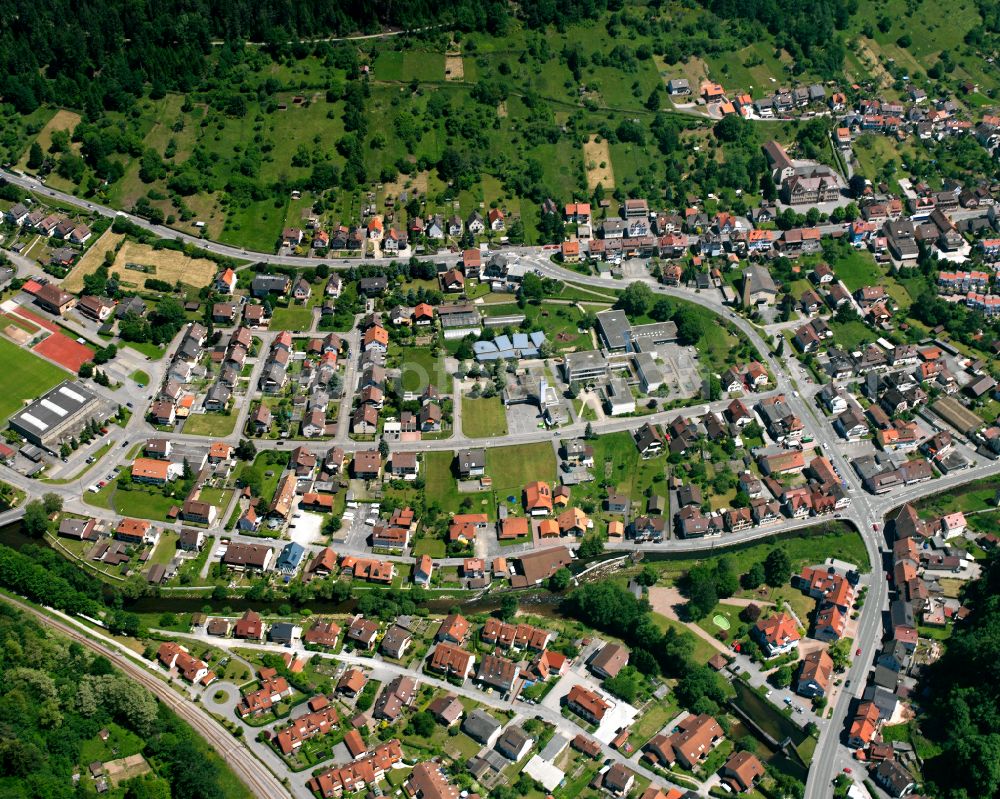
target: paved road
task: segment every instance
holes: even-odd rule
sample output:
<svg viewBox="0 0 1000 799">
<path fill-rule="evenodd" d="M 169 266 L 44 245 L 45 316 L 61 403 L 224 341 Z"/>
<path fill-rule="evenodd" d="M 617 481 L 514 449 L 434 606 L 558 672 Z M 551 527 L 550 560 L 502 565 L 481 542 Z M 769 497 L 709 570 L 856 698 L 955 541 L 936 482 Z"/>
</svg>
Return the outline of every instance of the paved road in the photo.
<svg viewBox="0 0 1000 799">
<path fill-rule="evenodd" d="M 792 410 L 798 414 L 817 444 L 821 446 L 852 490 L 852 504 L 841 516 L 858 526 L 875 569 L 881 565 L 881 524 L 885 514 L 892 506 L 996 472 L 995 464 L 986 464 L 884 497 L 872 497 L 864 493 L 850 467 L 829 424 L 817 416 L 814 408 L 800 395 L 799 385 L 786 363 L 773 357 L 760 329 L 727 308 L 716 291 L 696 293 L 680 288 L 661 286 L 650 278 L 643 280 L 658 294 L 682 298 L 712 310 L 745 334 L 756 347 L 776 378 L 776 390 L 784 394 Z M 36 180 L 0 171 L 0 175 L 17 185 L 106 217 L 126 216 L 138 226 L 160 237 L 178 239 L 231 258 L 296 266 L 315 266 L 322 263 L 341 270 L 359 263 L 380 263 L 380 259 L 354 260 L 309 258 L 250 251 L 209 241 L 157 225 L 40 185 Z M 844 691 L 834 707 L 832 718 L 821 725 L 822 732 L 805 794 L 810 799 L 828 796 L 830 783 L 849 753 L 838 742 L 850 701 L 850 691 Z M 848 675 L 858 691 L 881 639 L 881 615 L 887 606 L 887 588 L 884 580 L 873 580 L 873 587 L 861 613 L 857 641 L 862 650 Z M 547 276 L 605 289 L 616 285 L 607 279 L 581 275 L 551 263 L 548 250 L 536 246 L 507 249 L 518 254 Z M 449 440 L 404 445 L 407 450 L 456 449 L 473 443 L 458 432 Z M 123 435 L 126 445 L 150 435 L 149 427 L 137 414 L 126 427 Z M 63 496 L 69 509 L 79 509 L 80 481 L 70 486 L 45 487 Z M 4 467 L 0 467 L 2 478 L 37 495 L 39 486 Z M 594 422 L 595 432 L 634 428 L 634 419 Z M 114 449 L 100 466 L 100 472 L 121 462 L 125 449 Z M 717 542 L 671 542 L 666 546 L 711 549 Z M 503 444 L 538 439 L 538 433 L 506 437 Z M 162 378 L 165 365 L 161 362 L 153 369 L 152 384 L 157 385 Z M 784 523 L 765 531 L 749 531 L 757 537 L 789 529 Z M 824 225 L 820 231 L 831 234 L 844 227 L 839 225 Z M 345 424 L 337 438 L 350 448 Z M 445 253 L 421 258 L 440 261 L 454 256 Z M 649 417 L 649 421 L 664 421 L 676 412 Z M 347 393 L 353 389 L 354 373 L 348 370 Z M 562 429 L 557 435 L 575 435 L 576 426 Z M 196 440 L 203 444 L 205 439 L 180 435 L 175 440 Z M 805 389 L 806 373 L 794 364 Z M 234 444 L 239 436 L 239 427 L 227 440 Z M 82 506 L 85 513 L 104 515 L 87 506 Z M 475 444 L 490 446 L 496 442 L 477 440 Z M 283 446 L 276 442 L 261 442 L 261 446 Z M 969 213 L 958 212 L 959 218 Z"/>
<path fill-rule="evenodd" d="M 379 657 L 362 657 L 347 653 L 311 652 L 300 646 L 286 647 L 270 644 L 254 644 L 243 640 L 223 639 L 202 634 L 185 634 L 180 636 L 208 643 L 218 648 L 229 650 L 235 647 L 282 653 L 291 652 L 305 656 L 321 657 L 349 666 L 385 672 L 393 677 L 402 675 L 410 677 L 422 684 L 427 685 L 472 699 L 487 706 L 506 711 L 512 710 L 526 717 L 539 716 L 571 740 L 583 730 L 556 711 L 542 704 L 529 705 L 518 699 L 503 699 L 495 692 L 487 693 L 476 688 L 470 680 L 459 685 L 428 675 L 419 670 L 383 660 Z M 620 763 L 660 785 L 681 787 L 646 768 L 641 761 L 630 759 L 620 752 L 602 743 L 603 756 Z M 177 638 L 178 633 L 166 633 Z"/>
<path fill-rule="evenodd" d="M 107 658 L 129 677 L 143 686 L 191 726 L 210 744 L 254 794 L 261 799 L 289 796 L 289 792 L 282 783 L 249 752 L 199 706 L 182 698 L 170 687 L 117 648 L 112 640 L 98 641 L 92 633 L 85 634 L 69 622 L 60 621 L 20 601 L 0 595 L 0 599 L 28 614 L 44 625 L 77 642 L 94 652 Z"/>
</svg>

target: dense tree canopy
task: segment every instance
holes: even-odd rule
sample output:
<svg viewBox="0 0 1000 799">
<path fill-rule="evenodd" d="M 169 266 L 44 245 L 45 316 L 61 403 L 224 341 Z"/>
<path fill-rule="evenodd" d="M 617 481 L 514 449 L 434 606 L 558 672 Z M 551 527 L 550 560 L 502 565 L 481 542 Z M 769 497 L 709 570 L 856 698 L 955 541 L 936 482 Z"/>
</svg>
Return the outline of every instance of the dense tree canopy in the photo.
<svg viewBox="0 0 1000 799">
<path fill-rule="evenodd" d="M 563 603 L 563 609 L 589 626 L 622 638 L 632 649 L 632 663 L 637 671 L 648 674 L 660 673 L 680 679 L 676 692 L 684 706 L 696 712 L 716 713 L 726 694 L 724 682 L 709 668 L 693 660 L 694 643 L 692 635 L 669 626 L 664 633 L 654 623 L 648 603 L 614 582 L 603 581 L 583 585 L 572 592 Z M 618 695 L 639 693 L 642 687 L 637 675 L 631 672 L 626 680 L 608 687 Z M 728 564 L 722 571 L 728 571 Z"/>
<path fill-rule="evenodd" d="M 242 799 L 250 795 L 232 775 L 226 776 L 223 763 L 196 734 L 138 683 L 115 671 L 106 658 L 95 656 L 78 644 L 45 631 L 35 622 L 4 603 L 0 605 L 0 694 L 0 769 L 4 796 L 32 799 L 73 796 L 72 773 L 86 764 L 84 744 L 95 745 L 99 731 L 115 724 L 137 737 L 141 754 L 156 767 L 153 774 L 125 783 L 126 799 Z"/>
<path fill-rule="evenodd" d="M 1000 796 L 1000 559 L 994 555 L 984 570 L 982 578 L 969 587 L 965 602 L 972 610 L 967 619 L 957 624 L 942 657 L 928 670 L 927 687 L 930 693 L 929 716 L 925 731 L 942 745 L 942 753 L 928 761 L 925 773 L 931 783 L 928 793 L 947 799 L 994 798 Z"/>
<path fill-rule="evenodd" d="M 845 28 L 851 15 L 857 8 L 857 0 L 701 0 L 704 5 L 723 18 L 740 22 L 754 22 L 764 26 L 798 61 L 807 61 L 815 71 L 833 77 L 841 67 L 845 54 L 845 47 L 837 32 Z"/>
</svg>

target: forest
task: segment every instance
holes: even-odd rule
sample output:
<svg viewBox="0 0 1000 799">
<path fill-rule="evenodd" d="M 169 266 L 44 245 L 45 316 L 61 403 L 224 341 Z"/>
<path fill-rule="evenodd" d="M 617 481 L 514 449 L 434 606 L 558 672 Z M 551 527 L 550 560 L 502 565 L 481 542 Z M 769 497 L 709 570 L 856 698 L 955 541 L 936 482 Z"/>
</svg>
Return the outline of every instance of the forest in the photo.
<svg viewBox="0 0 1000 799">
<path fill-rule="evenodd" d="M 941 753 L 925 763 L 925 776 L 928 781 L 928 793 L 941 799 L 988 799 L 1000 796 L 1000 558 L 995 553 L 985 564 L 981 578 L 968 586 L 963 602 L 972 611 L 965 620 L 957 623 L 943 655 L 928 671 L 922 686 L 929 694 L 925 718 L 921 719 L 922 731 L 941 746 Z"/>
<path fill-rule="evenodd" d="M 74 786 L 73 773 L 80 773 L 80 782 L 91 779 L 87 767 L 94 759 L 109 760 L 115 757 L 141 753 L 151 768 L 151 773 L 125 781 L 107 795 L 129 799 L 248 799 L 250 794 L 205 742 L 143 687 L 115 670 L 106 658 L 93 655 L 81 645 L 49 632 L 18 610 L 3 603 L 0 607 L 0 741 L 0 794 L 11 799 L 66 799 L 84 794 L 85 785 Z M 108 731 L 119 755 L 98 736 L 103 730 Z"/>
</svg>

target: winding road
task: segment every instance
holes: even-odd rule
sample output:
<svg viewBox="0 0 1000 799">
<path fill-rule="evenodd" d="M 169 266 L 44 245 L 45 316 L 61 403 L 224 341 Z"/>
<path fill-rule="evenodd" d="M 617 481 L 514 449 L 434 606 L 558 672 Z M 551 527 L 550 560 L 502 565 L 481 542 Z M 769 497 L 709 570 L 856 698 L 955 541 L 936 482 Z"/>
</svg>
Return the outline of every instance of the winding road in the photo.
<svg viewBox="0 0 1000 799">
<path fill-rule="evenodd" d="M 764 331 L 726 306 L 717 291 L 699 292 L 662 285 L 648 277 L 640 279 L 656 294 L 679 298 L 711 310 L 751 340 L 776 379 L 776 388 L 761 397 L 781 393 L 849 486 L 852 503 L 841 515 L 859 530 L 875 573 L 884 567 L 885 542 L 881 530 L 885 515 L 899 504 L 995 473 L 996 465 L 988 463 L 886 496 L 874 497 L 864 493 L 828 421 L 817 415 L 814 405 L 807 401 L 808 386 L 805 372 L 800 369 L 801 387 L 792 374 L 798 364 L 780 360 L 772 351 Z M 834 776 L 853 761 L 849 750 L 840 742 L 851 700 L 862 691 L 882 638 L 882 617 L 888 606 L 888 585 L 884 579 L 875 579 L 860 615 L 856 643 L 861 651 L 846 675 L 854 689 L 842 691 L 829 718 L 817 720 L 821 733 L 804 793 L 807 799 L 827 799 Z M 309 267 L 325 264 L 339 270 L 358 265 L 393 262 L 398 259 L 325 259 L 257 252 L 198 238 L 47 187 L 34 179 L 0 170 L 0 175 L 17 186 L 110 219 L 119 216 L 160 237 L 183 241 L 215 254 L 246 262 L 242 268 L 253 262 Z M 705 540 L 669 540 L 657 545 L 616 545 L 620 549 L 704 551 L 746 540 L 753 540 L 823 522 L 823 518 L 811 518 Z M 608 279 L 583 275 L 552 263 L 549 250 L 539 247 L 506 248 L 505 252 L 515 252 L 545 276 L 605 290 L 615 285 Z M 79 503 L 83 480 L 64 486 L 40 485 L 1 465 L 1 477 L 35 496 L 41 490 L 59 493 L 68 509 L 110 519 L 116 516 Z M 480 446 L 494 443 L 466 439 L 457 432 L 451 439 L 389 446 L 411 450 L 451 450 L 474 444 Z M 263 785 L 274 775 L 262 776 L 260 764 L 229 740 L 224 749 L 234 764 L 245 765 L 252 779 Z M 130 445 L 154 433 L 138 413 L 128 423 L 121 437 Z M 605 419 L 592 423 L 596 433 L 634 428 L 636 419 Z M 200 732 L 222 745 L 220 729 L 199 708 L 195 714 Z M 343 407 L 337 442 L 348 451 L 372 446 L 350 442 L 344 422 L 346 411 Z M 100 472 L 122 463 L 127 449 L 116 447 L 99 465 Z M 504 445 L 538 440 L 539 433 L 504 437 Z M 152 365 L 151 385 L 160 384 L 166 365 L 163 361 Z M 679 410 L 645 417 L 645 421 L 662 422 L 679 414 Z M 559 435 L 582 433 L 582 422 L 561 429 Z M 237 425 L 234 433 L 221 439 L 236 444 L 243 425 Z M 173 440 L 205 442 L 204 437 L 179 435 Z M 437 261 L 455 256 L 444 253 L 418 258 Z M 17 510 L 0 516 L 0 523 L 17 517 Z M 159 683 L 132 663 L 131 671 Z M 729 402 L 704 404 L 717 411 Z M 261 447 L 283 446 L 277 442 L 256 442 Z M 168 691 L 178 706 L 191 707 Z"/>
</svg>

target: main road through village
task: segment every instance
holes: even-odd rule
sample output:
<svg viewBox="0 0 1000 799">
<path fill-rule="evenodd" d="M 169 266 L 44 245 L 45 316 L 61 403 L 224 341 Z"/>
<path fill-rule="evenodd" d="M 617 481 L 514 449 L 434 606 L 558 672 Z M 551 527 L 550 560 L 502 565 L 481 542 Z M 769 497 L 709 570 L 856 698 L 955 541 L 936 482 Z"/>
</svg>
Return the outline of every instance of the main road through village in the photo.
<svg viewBox="0 0 1000 799">
<path fill-rule="evenodd" d="M 808 777 L 805 799 L 826 799 L 836 773 L 852 762 L 850 751 L 840 741 L 851 702 L 861 692 L 882 638 L 883 616 L 888 607 L 888 582 L 880 578 L 885 547 L 881 524 L 887 513 L 902 501 L 902 496 L 871 497 L 864 492 L 838 445 L 831 426 L 817 417 L 810 397 L 815 388 L 795 362 L 776 359 L 762 330 L 726 306 L 717 292 L 699 292 L 664 286 L 647 276 L 637 278 L 659 294 L 680 298 L 707 308 L 744 334 L 753 343 L 776 379 L 776 387 L 769 395 L 781 393 L 815 441 L 825 452 L 851 490 L 852 503 L 841 516 L 856 527 L 864 541 L 875 574 L 858 622 L 856 645 L 861 649 L 844 678 L 853 689 L 841 691 L 829 717 L 818 721 L 820 736 Z M 393 259 L 325 259 L 257 252 L 192 236 L 42 185 L 35 179 L 1 170 L 0 175 L 12 184 L 88 212 L 111 218 L 121 217 L 159 237 L 182 241 L 215 254 L 247 262 L 241 269 L 255 262 L 300 267 L 327 266 L 341 270 L 364 264 L 392 263 Z M 805 519 L 729 535 L 723 540 L 670 540 L 654 545 L 617 545 L 623 549 L 706 551 L 723 545 L 761 538 L 819 523 L 820 519 Z M 59 485 L 37 483 L 5 466 L 0 466 L 1 477 L 34 496 L 50 490 L 61 496 L 67 509 L 111 520 L 117 515 L 82 503 L 80 498 L 86 484 L 83 478 Z M 550 249 L 539 247 L 505 248 L 519 256 L 545 276 L 603 289 L 616 285 L 609 279 L 583 275 L 552 263 Z M 119 436 L 124 443 L 110 451 L 99 463 L 100 472 L 121 465 L 132 446 L 155 432 L 140 412 L 134 413 Z M 993 473 L 993 464 L 981 464 L 962 473 L 950 475 L 905 492 L 906 501 L 948 489 Z M 232 742 L 206 731 L 202 723 L 197 727 L 235 767 L 263 786 L 267 779 L 252 756 L 234 758 Z M 410 450 L 452 450 L 471 445 L 483 446 L 483 440 L 469 440 L 456 431 L 452 438 L 405 445 Z M 635 420 L 607 419 L 591 423 L 595 433 L 632 429 Z M 152 387 L 161 384 L 166 368 L 166 359 L 146 365 Z M 539 440 L 537 432 L 499 438 L 486 445 L 507 445 Z M 243 403 L 233 433 L 220 439 L 236 445 L 244 425 L 249 403 Z M 347 424 L 340 423 L 336 442 L 350 452 L 359 447 L 347 438 Z M 569 436 L 582 434 L 584 424 L 577 422 L 560 429 L 559 434 Z M 660 423 L 676 415 L 677 411 L 644 417 L 645 421 Z M 179 434 L 171 440 L 204 443 L 204 437 Z M 210 533 L 220 538 L 226 514 L 222 514 Z M 0 514 L 0 524 L 20 518 L 20 511 Z M 717 412 L 722 409 L 728 401 L 701 404 Z M 437 261 L 454 256 L 446 253 L 418 258 Z M 350 339 L 353 361 L 357 351 L 356 330 Z M 352 371 L 345 382 L 347 392 L 354 390 Z M 264 447 L 281 446 L 277 441 L 259 442 Z M 274 334 L 263 333 L 266 348 Z M 120 393 L 112 398 L 121 401 L 125 395 Z M 136 665 L 129 660 L 131 673 Z"/>
</svg>

